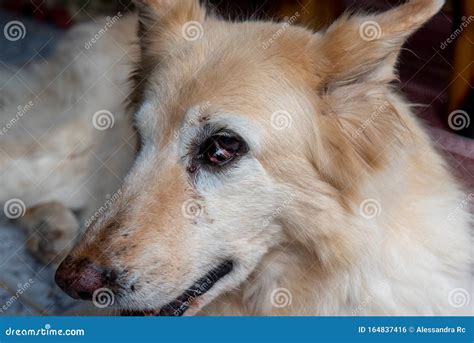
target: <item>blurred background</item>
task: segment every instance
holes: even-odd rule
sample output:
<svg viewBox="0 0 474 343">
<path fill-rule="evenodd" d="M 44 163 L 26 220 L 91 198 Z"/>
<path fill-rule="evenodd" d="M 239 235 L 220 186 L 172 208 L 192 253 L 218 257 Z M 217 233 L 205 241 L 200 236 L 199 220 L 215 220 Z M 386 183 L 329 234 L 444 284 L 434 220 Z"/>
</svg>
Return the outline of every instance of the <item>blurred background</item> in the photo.
<svg viewBox="0 0 474 343">
<path fill-rule="evenodd" d="M 474 0 L 448 0 L 443 10 L 409 40 L 402 53 L 399 66 L 401 80 L 395 85 L 416 107 L 416 115 L 424 121 L 436 147 L 444 154 L 452 169 L 467 189 L 468 195 L 474 191 Z M 4 35 L 0 35 L 0 67 L 14 66 L 19 68 L 36 60 L 47 59 L 64 33 L 78 22 L 93 21 L 99 17 L 116 15 L 119 11 L 123 14 L 134 10 L 130 0 L 0 0 L 0 27 L 3 32 L 10 21 L 21 21 L 25 26 L 27 34 L 15 41 L 5 39 Z M 26 253 L 23 245 L 25 238 L 21 231 L 0 223 L 0 315 L 56 315 L 70 312 L 76 303 L 65 296 L 52 283 L 53 269 L 45 267 Z M 225 17 L 236 19 L 270 19 L 287 21 L 291 18 L 297 18 L 292 24 L 301 24 L 315 30 L 324 29 L 344 11 L 383 11 L 404 1 L 395 0 L 208 0 L 208 6 Z M 36 277 L 34 281 L 25 283 L 33 273 Z M 18 290 L 26 287 L 28 290 L 18 296 Z M 2 310 L 2 304 L 8 304 L 7 310 Z"/>
</svg>

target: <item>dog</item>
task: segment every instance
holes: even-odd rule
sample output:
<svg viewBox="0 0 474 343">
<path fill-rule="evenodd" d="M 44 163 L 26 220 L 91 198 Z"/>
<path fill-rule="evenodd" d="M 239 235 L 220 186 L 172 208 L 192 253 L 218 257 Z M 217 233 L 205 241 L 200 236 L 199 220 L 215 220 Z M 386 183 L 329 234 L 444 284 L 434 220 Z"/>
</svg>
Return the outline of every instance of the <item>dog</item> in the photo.
<svg viewBox="0 0 474 343">
<path fill-rule="evenodd" d="M 138 46 L 131 77 L 128 113 L 132 113 L 139 142 L 138 153 L 117 195 L 105 211 L 93 219 L 83 235 L 56 271 L 56 283 L 73 298 L 96 301 L 105 291 L 123 315 L 444 315 L 473 314 L 471 310 L 452 301 L 459 292 L 469 299 L 471 292 L 471 216 L 462 205 L 466 197 L 412 113 L 410 106 L 394 89 L 397 59 L 405 39 L 439 11 L 444 0 L 411 0 L 384 13 L 367 15 L 344 15 L 323 32 L 313 32 L 301 27 L 261 21 L 227 22 L 208 12 L 197 0 L 138 0 Z"/>
<path fill-rule="evenodd" d="M 28 232 L 27 248 L 33 255 L 46 264 L 57 265 L 71 248 L 81 230 L 97 213 L 101 212 L 115 195 L 133 162 L 137 147 L 136 136 L 130 119 L 123 105 L 123 100 L 131 90 L 126 76 L 131 72 L 131 64 L 137 53 L 135 28 L 137 18 L 133 16 L 121 16 L 119 24 L 116 19 L 101 19 L 91 23 L 78 24 L 65 33 L 53 56 L 41 62 L 32 62 L 18 69 L 0 69 L 1 90 L 0 105 L 0 175 L 0 200 L 7 218 L 17 219 Z M 99 36 L 94 45 L 88 42 Z"/>
</svg>

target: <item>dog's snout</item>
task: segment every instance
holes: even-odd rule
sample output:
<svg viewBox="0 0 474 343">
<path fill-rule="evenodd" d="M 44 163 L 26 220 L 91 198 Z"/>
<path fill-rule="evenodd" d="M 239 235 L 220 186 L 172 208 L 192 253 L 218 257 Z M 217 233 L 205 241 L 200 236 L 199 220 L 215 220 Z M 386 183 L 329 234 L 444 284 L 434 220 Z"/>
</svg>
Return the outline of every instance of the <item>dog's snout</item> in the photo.
<svg viewBox="0 0 474 343">
<path fill-rule="evenodd" d="M 97 267 L 87 259 L 77 260 L 69 256 L 61 264 L 57 270 L 55 276 L 55 280 L 58 286 L 73 298 L 85 300 L 92 300 L 94 292 L 99 289 L 106 286 L 108 283 L 102 268 Z"/>
</svg>

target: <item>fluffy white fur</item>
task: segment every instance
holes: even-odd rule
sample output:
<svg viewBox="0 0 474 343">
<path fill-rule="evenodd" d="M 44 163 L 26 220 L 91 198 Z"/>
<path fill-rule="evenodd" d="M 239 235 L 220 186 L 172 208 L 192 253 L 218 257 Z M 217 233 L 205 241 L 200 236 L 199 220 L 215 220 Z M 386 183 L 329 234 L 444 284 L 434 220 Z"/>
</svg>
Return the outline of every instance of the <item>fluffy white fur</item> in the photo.
<svg viewBox="0 0 474 343">
<path fill-rule="evenodd" d="M 234 258 L 236 268 L 196 301 L 186 314 L 235 315 L 434 315 L 473 314 L 469 306 L 453 307 L 453 293 L 459 288 L 471 295 L 471 216 L 461 205 L 468 195 L 459 188 L 405 102 L 387 83 L 394 78 L 394 66 L 403 40 L 440 9 L 442 1 L 414 0 L 385 14 L 342 19 L 322 34 L 291 26 L 268 49 L 262 49 L 260 41 L 281 27 L 276 23 L 228 23 L 206 14 L 196 1 L 149 1 L 141 3 L 141 54 L 136 67 L 132 98 L 142 149 L 125 180 L 119 201 L 93 224 L 71 254 L 74 259 L 88 258 L 98 265 L 119 270 L 121 289 L 133 286 L 136 291 L 116 294 L 116 304 L 125 309 L 153 311 L 173 300 L 223 258 Z M 26 199 L 28 205 L 57 200 L 72 208 L 86 208 L 91 196 L 99 199 L 111 181 L 96 173 L 95 154 L 113 155 L 119 175 L 130 166 L 129 153 L 123 159 L 114 154 L 118 143 L 131 132 L 121 101 L 129 91 L 125 81 L 129 66 L 113 63 L 127 51 L 134 16 L 118 22 L 110 38 L 102 37 L 90 51 L 77 54 L 73 50 L 79 41 L 78 31 L 88 37 L 99 28 L 90 24 L 71 32 L 52 63 L 22 71 L 36 92 L 43 92 L 32 110 L 9 132 L 1 137 L 2 202 L 14 197 Z M 190 174 L 189 167 L 193 162 L 189 147 L 205 124 L 231 129 L 244 139 L 251 149 L 232 169 L 218 174 L 202 169 Z M 7 117 L 17 104 L 30 101 L 18 82 L 9 81 L 1 118 Z M 92 128 L 91 115 L 102 108 L 115 113 L 115 128 L 105 134 Z M 357 29 L 364 20 L 376 20 L 382 27 L 381 42 L 363 42 Z M 204 31 L 203 39 L 191 42 L 182 38 L 182 27 L 190 21 L 200 21 Z M 277 130 L 270 117 L 281 109 L 292 115 L 292 124 L 284 130 Z M 37 144 L 20 128 L 24 126 L 49 135 Z M 50 88 L 43 86 L 67 64 L 72 63 Z M 95 181 L 87 191 L 75 180 L 92 176 Z M 376 215 L 365 213 L 368 200 L 375 204 Z M 67 158 L 76 145 L 81 153 L 78 158 Z M 182 215 L 190 204 L 199 215 Z M 359 127 L 364 130 L 358 137 L 349 138 Z M 193 120 L 197 109 L 201 120 Z M 117 41 L 125 45 L 115 49 Z M 105 69 L 107 77 L 98 77 Z"/>
</svg>

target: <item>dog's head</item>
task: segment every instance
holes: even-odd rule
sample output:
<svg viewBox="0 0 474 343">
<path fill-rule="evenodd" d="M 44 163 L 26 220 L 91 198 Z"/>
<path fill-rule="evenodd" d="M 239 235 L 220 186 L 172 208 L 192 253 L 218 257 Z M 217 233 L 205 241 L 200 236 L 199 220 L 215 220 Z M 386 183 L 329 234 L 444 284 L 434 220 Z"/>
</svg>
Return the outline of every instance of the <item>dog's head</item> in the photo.
<svg viewBox="0 0 474 343">
<path fill-rule="evenodd" d="M 110 205 L 106 213 L 93 224 L 57 273 L 57 282 L 73 296 L 90 299 L 96 290 L 106 287 L 113 291 L 116 304 L 125 309 L 154 313 L 181 315 L 191 307 L 194 312 L 221 294 L 237 287 L 253 272 L 268 252 L 294 243 L 314 254 L 317 263 L 348 263 L 357 250 L 346 226 L 340 227 L 345 215 L 357 207 L 358 186 L 388 162 L 384 149 L 406 133 L 395 107 L 388 83 L 395 78 L 394 67 L 400 49 L 406 37 L 440 9 L 442 1 L 414 0 L 380 15 L 343 17 L 321 34 L 291 25 L 292 17 L 282 23 L 249 22 L 229 23 L 207 14 L 197 1 L 147 0 L 139 4 L 141 57 L 132 79 L 135 83 L 132 98 L 137 128 L 142 140 L 141 149 L 118 197 Z M 332 240 L 344 229 L 345 239 Z"/>
</svg>

